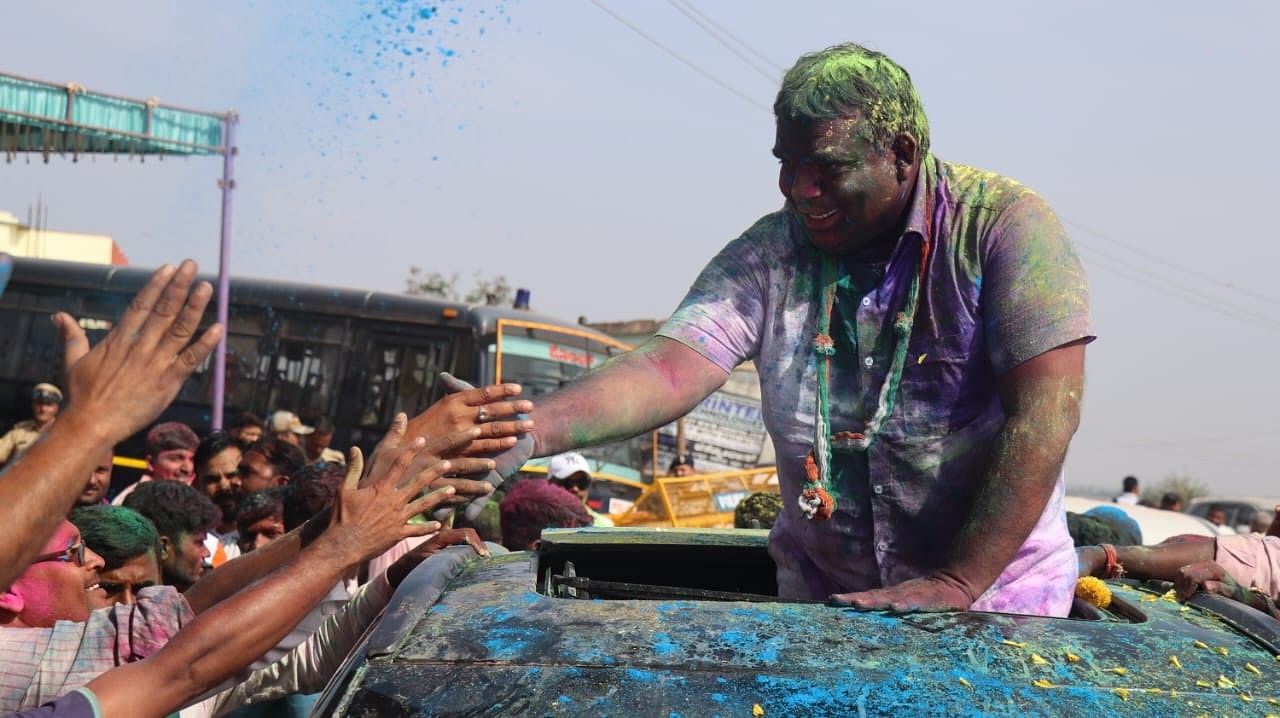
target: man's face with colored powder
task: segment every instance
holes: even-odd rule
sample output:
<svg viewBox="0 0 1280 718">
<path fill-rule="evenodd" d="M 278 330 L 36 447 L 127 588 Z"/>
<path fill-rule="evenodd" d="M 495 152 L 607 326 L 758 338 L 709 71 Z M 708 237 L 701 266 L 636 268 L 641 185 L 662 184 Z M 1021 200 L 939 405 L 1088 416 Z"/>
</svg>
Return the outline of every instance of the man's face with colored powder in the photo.
<svg viewBox="0 0 1280 718">
<path fill-rule="evenodd" d="M 131 604 L 136 603 L 138 590 L 152 586 L 160 585 L 162 581 L 159 565 L 154 550 L 149 550 L 126 561 L 115 569 L 104 570 L 99 573 L 98 588 L 88 592 L 90 606 L 95 609 L 112 606 L 118 603 Z"/>
<path fill-rule="evenodd" d="M 850 253 L 888 236 L 898 230 L 910 199 L 916 174 L 915 145 L 911 140 L 906 164 L 902 155 L 891 148 L 878 149 L 855 118 L 846 118 L 814 123 L 779 123 L 774 152 L 780 161 L 779 188 L 805 229 L 811 243 L 818 248 L 835 253 Z"/>
<path fill-rule="evenodd" d="M 184 483 L 191 484 L 194 477 L 193 451 L 188 449 L 168 449 L 148 458 L 148 468 L 153 479 L 180 481 Z"/>
<path fill-rule="evenodd" d="M 42 548 L 40 558 L 29 566 L 7 591 L 0 595 L 0 616 L 7 612 L 14 617 L 10 625 L 30 627 L 52 627 L 57 620 L 83 621 L 88 618 L 90 607 L 88 592 L 96 590 L 99 569 L 105 564 L 99 555 L 85 548 L 83 564 L 79 563 L 77 553 L 74 549 L 82 544 L 79 530 L 65 519 Z"/>
</svg>

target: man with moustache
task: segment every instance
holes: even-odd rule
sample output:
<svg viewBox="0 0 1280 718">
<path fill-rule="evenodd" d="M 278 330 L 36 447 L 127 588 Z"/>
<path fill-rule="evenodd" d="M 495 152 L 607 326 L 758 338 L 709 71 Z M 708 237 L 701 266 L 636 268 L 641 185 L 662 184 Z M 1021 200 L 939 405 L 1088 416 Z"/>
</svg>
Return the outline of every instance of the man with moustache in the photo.
<svg viewBox="0 0 1280 718">
<path fill-rule="evenodd" d="M 237 516 L 243 493 L 239 469 L 243 456 L 240 443 L 226 431 L 216 431 L 203 438 L 194 453 L 196 479 L 195 485 L 218 507 L 220 514 L 218 524 L 207 533 L 205 545 L 210 554 L 209 565 L 214 568 L 239 555 L 237 527 Z"/>
<path fill-rule="evenodd" d="M 76 499 L 75 507 L 91 506 L 108 503 L 106 497 L 111 482 L 113 459 L 113 454 L 112 450 L 107 450 L 101 456 L 82 492 Z"/>
<path fill-rule="evenodd" d="M 782 597 L 827 600 L 857 608 L 902 611 L 981 610 L 1065 616 L 1071 605 L 1077 570 L 1063 507 L 1062 461 L 1080 419 L 1085 346 L 1092 338 L 1084 273 L 1064 230 L 1044 200 L 1019 183 L 991 172 L 943 161 L 932 153 L 924 107 L 907 72 L 884 54 L 847 43 L 801 57 L 785 75 L 774 105 L 782 209 L 764 216 L 711 260 L 667 323 L 644 345 L 538 401 L 532 433 L 498 461 L 508 473 L 527 459 L 634 436 L 681 417 L 724 383 L 735 366 L 752 359 L 759 371 L 765 422 L 776 449 L 783 508 L 769 537 Z"/>
<path fill-rule="evenodd" d="M 364 560 L 406 536 L 439 532 L 440 524 L 409 524 L 410 517 L 459 500 L 452 485 L 424 495 L 424 490 L 452 467 L 419 442 L 397 450 L 398 458 L 374 464 L 367 475 L 359 452 L 353 452 L 352 466 L 333 510 L 300 531 L 291 543 L 264 560 L 188 601 L 167 585 L 140 590 L 134 602 L 91 611 L 89 595 L 97 591 L 104 560 L 86 547 L 78 529 L 65 520 L 0 601 L 0 711 L 31 708 L 63 693 L 65 698 L 47 705 L 42 715 L 64 715 L 50 710 L 56 705 L 74 715 L 162 715 L 183 706 L 248 664 L 270 641 L 293 625 L 329 584 Z M 312 690 L 323 673 L 331 674 L 364 626 L 330 627 L 330 635 L 297 660 L 324 663 L 304 676 L 293 669 L 280 668 L 250 677 L 251 690 L 270 693 L 272 680 L 291 687 L 304 677 Z M 396 586 L 417 564 L 447 546 L 465 543 L 482 556 L 489 553 L 472 532 L 443 531 L 374 582 L 373 594 L 356 613 L 338 620 L 369 622 Z M 253 698 L 252 694 L 235 688 L 225 698 L 239 703 Z M 450 436 L 447 446 L 455 450 L 475 435 Z M 250 617 L 233 633 L 223 630 L 229 620 Z M 209 612 L 207 621 L 192 623 L 194 613 Z M 172 482 L 150 482 L 155 486 L 181 486 Z M 297 600 L 279 601 L 280 594 Z"/>
<path fill-rule="evenodd" d="M 218 511 L 208 498 L 192 487 L 176 481 L 152 481 L 141 484 L 126 500 L 123 506 L 134 510 L 152 522 L 158 533 L 158 559 L 165 584 L 175 586 L 180 592 L 189 589 L 204 573 L 209 552 L 205 545 L 206 534 L 213 528 Z"/>
</svg>

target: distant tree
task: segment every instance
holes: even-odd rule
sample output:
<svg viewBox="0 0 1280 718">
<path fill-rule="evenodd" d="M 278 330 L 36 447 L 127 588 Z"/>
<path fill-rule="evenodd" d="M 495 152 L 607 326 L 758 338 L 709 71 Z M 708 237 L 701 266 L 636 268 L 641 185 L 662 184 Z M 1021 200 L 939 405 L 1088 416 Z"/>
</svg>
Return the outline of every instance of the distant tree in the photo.
<svg viewBox="0 0 1280 718">
<path fill-rule="evenodd" d="M 474 273 L 472 289 L 461 295 L 457 287 L 459 276 L 456 272 L 447 276 L 439 272 L 426 272 L 417 266 L 411 266 L 405 282 L 405 293 L 417 296 L 432 296 L 454 301 L 460 301 L 472 304 L 501 305 L 510 303 L 514 296 L 514 288 L 503 275 L 485 279 L 479 271 Z"/>
<path fill-rule="evenodd" d="M 412 266 L 409 269 L 409 275 L 406 279 L 405 293 L 417 296 L 433 296 L 453 300 L 458 300 L 456 286 L 459 277 L 456 272 L 447 277 L 439 272 L 424 272 L 420 267 Z"/>
<path fill-rule="evenodd" d="M 1181 497 L 1185 508 L 1195 498 L 1210 495 L 1209 487 L 1205 482 L 1192 476 L 1185 472 L 1174 471 L 1168 474 L 1156 484 L 1146 486 L 1142 491 L 1142 499 L 1154 505 L 1159 507 L 1163 494 L 1172 493 Z"/>
<path fill-rule="evenodd" d="M 482 303 L 491 306 L 509 304 L 514 296 L 514 289 L 502 274 L 491 279 L 483 279 L 478 271 L 475 276 L 475 287 L 463 297 L 465 302 L 475 304 Z"/>
</svg>

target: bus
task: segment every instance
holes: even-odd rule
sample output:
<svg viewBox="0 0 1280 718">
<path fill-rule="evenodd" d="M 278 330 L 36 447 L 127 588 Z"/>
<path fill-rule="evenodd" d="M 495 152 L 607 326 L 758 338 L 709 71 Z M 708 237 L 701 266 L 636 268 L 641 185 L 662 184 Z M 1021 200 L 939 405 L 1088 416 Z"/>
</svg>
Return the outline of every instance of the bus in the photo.
<svg viewBox="0 0 1280 718">
<path fill-rule="evenodd" d="M 230 279 L 225 419 L 247 411 L 262 417 L 282 408 L 304 416 L 324 415 L 335 423 L 334 446 L 356 445 L 367 451 L 380 439 L 397 411 L 414 415 L 445 395 L 438 376 L 443 370 L 477 385 L 512 381 L 524 386 L 523 397 L 535 400 L 630 347 L 598 331 L 519 309 L 471 305 L 425 297 L 248 278 Z M 0 299 L 0 427 L 29 417 L 31 387 L 42 380 L 61 384 L 61 342 L 49 316 L 62 310 L 77 318 L 94 344 L 104 336 L 152 272 L 145 269 L 14 257 L 10 282 Z M 601 481 L 601 499 L 635 497 L 643 487 L 642 473 L 652 474 L 652 434 L 583 451 Z M 212 357 L 191 376 L 161 420 L 183 421 L 202 434 L 211 428 Z M 140 435 L 117 448 L 117 467 L 136 467 L 143 448 Z M 137 476 L 128 471 L 115 471 L 114 489 Z M 211 303 L 203 324 L 214 320 Z"/>
</svg>

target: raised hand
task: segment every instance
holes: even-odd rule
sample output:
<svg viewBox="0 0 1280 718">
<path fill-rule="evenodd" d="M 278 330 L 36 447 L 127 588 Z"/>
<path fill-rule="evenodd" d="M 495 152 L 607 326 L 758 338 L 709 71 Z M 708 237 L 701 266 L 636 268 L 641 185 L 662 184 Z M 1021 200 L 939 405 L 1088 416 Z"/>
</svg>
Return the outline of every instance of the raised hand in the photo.
<svg viewBox="0 0 1280 718">
<path fill-rule="evenodd" d="M 522 391 L 518 384 L 500 384 L 478 388 L 447 373 L 441 373 L 440 379 L 451 393 L 412 420 L 408 429 L 410 436 L 416 429 L 429 430 L 434 425 L 439 430 L 450 427 L 478 427 L 483 434 L 467 450 L 468 454 L 482 453 L 493 457 L 491 468 L 483 478 L 489 487 L 484 494 L 475 496 L 465 510 L 465 516 L 472 521 L 479 515 L 488 499 L 488 494 L 522 466 L 532 454 L 533 441 L 529 432 L 534 426 L 526 414 L 534 408 L 532 402 L 525 400 L 508 400 Z M 448 518 L 448 510 L 440 510 L 435 517 L 442 521 Z"/>
<path fill-rule="evenodd" d="M 176 269 L 167 266 L 157 269 L 104 340 L 91 349 L 84 332 L 70 315 L 61 312 L 52 317 L 65 343 L 66 387 L 70 401 L 52 427 L 18 460 L 4 467 L 6 481 L 0 482 L 0 586 L 7 586 L 17 577 L 54 530 L 81 490 L 102 453 L 152 422 L 173 400 L 186 378 L 206 359 L 222 335 L 221 325 L 212 325 L 196 342 L 191 341 L 213 289 L 205 282 L 191 289 L 197 267 L 188 260 Z M 6 266 L 0 260 L 0 280 Z"/>
<path fill-rule="evenodd" d="M 167 265 L 156 270 L 106 337 L 91 350 L 85 333 L 71 315 L 59 312 L 52 317 L 66 345 L 64 362 L 69 402 L 62 419 L 84 416 L 111 443 L 118 443 L 149 424 L 171 403 L 184 382 L 214 349 L 224 330 L 218 323 L 211 326 L 196 340 L 192 341 L 213 290 L 207 281 L 192 286 L 197 270 L 197 264 L 187 259 L 176 269 Z"/>
<path fill-rule="evenodd" d="M 350 450 L 347 475 L 334 501 L 329 528 L 316 540 L 332 544 L 334 550 L 341 552 L 352 565 L 377 555 L 402 539 L 430 534 L 440 530 L 440 523 L 409 523 L 410 519 L 419 514 L 433 510 L 452 497 L 455 491 L 452 486 L 446 486 L 423 495 L 423 491 L 434 481 L 445 475 L 452 468 L 448 460 L 429 460 L 424 453 L 427 442 L 419 438 L 409 442 L 386 467 L 375 467 L 365 476 L 363 457 L 359 449 L 354 447 Z"/>
<path fill-rule="evenodd" d="M 466 453 L 470 455 L 485 454 L 502 451 L 515 445 L 517 436 L 533 428 L 532 422 L 523 415 L 533 410 L 533 404 L 529 400 L 510 400 L 522 391 L 520 385 L 512 383 L 492 385 L 477 388 L 444 372 L 439 377 L 450 393 L 409 421 L 406 431 L 408 436 L 436 436 L 474 427 L 482 429 L 479 438 L 468 447 Z"/>
</svg>

